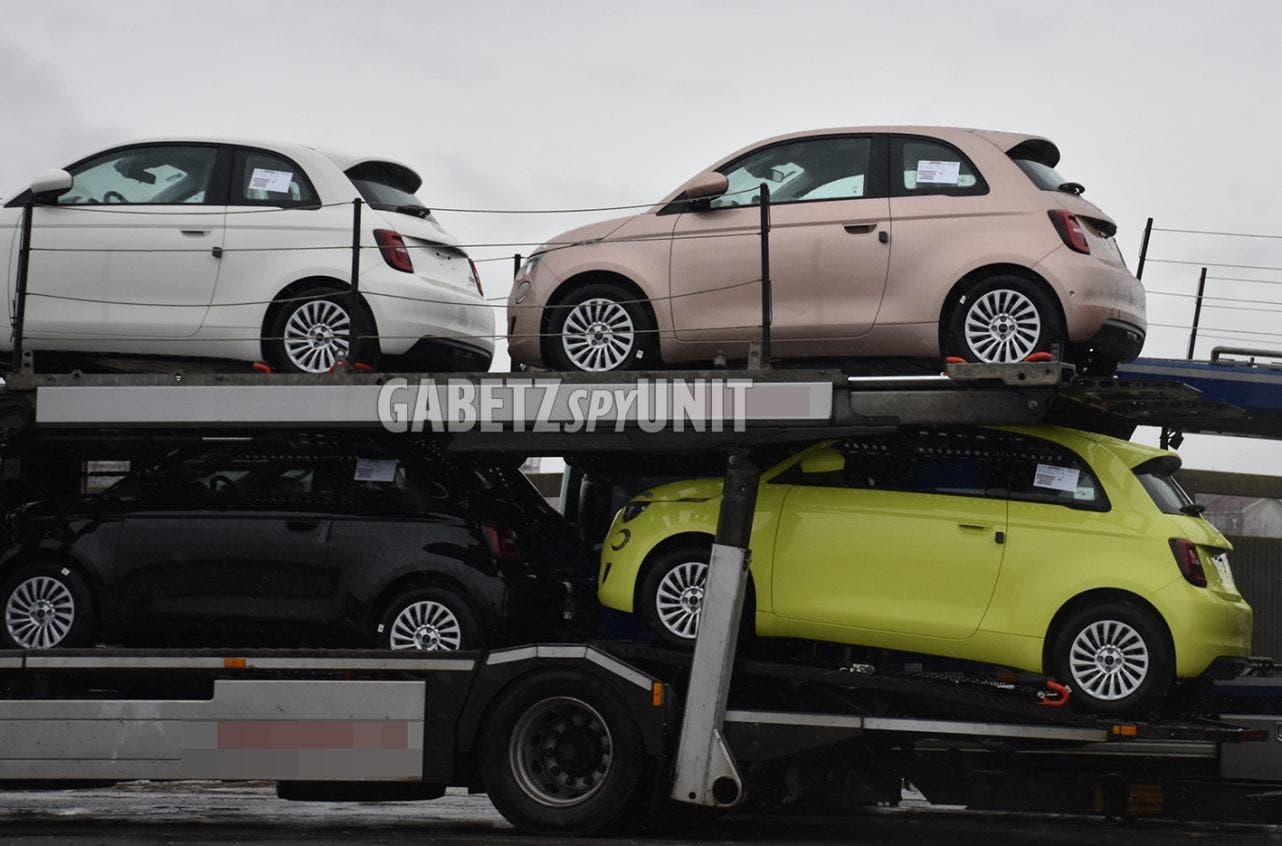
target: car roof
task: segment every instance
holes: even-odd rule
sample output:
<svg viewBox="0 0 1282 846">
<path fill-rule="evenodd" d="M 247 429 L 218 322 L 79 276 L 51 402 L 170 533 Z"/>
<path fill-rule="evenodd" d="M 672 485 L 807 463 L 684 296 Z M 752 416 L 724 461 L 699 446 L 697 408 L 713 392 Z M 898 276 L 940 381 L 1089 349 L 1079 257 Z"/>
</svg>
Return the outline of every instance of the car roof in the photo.
<svg viewBox="0 0 1282 846">
<path fill-rule="evenodd" d="M 123 141 L 103 147 L 91 155 L 122 147 L 145 144 L 186 143 L 217 144 L 252 147 L 275 151 L 294 158 L 308 158 L 317 153 L 337 166 L 339 170 L 345 172 L 358 165 L 372 163 L 389 165 L 407 176 L 406 181 L 415 183 L 414 192 L 421 186 L 422 179 L 415 170 L 402 162 L 387 157 L 363 155 L 294 142 L 238 137 L 198 136 L 177 135 L 173 136 L 145 138 Z"/>
</svg>

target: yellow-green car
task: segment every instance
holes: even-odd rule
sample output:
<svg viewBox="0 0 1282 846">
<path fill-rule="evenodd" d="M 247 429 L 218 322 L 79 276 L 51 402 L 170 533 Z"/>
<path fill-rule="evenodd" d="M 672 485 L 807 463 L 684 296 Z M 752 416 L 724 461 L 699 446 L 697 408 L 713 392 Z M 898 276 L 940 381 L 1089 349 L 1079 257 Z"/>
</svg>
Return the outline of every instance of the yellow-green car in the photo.
<svg viewBox="0 0 1282 846">
<path fill-rule="evenodd" d="M 814 444 L 774 466 L 762 476 L 751 539 L 751 607 L 744 609 L 758 636 L 804 638 L 959 658 L 1051 674 L 1072 687 L 1072 701 L 1101 713 L 1139 713 L 1158 705 L 1173 681 L 1223 672 L 1251 650 L 1252 611 L 1234 584 L 1228 561 L 1229 544 L 1173 480 L 1180 459 L 1173 453 L 1096 434 L 1053 426 L 989 429 L 909 430 Z M 721 496 L 721 479 L 698 479 L 655 487 L 636 496 L 617 514 L 603 546 L 598 595 L 603 606 L 639 615 L 660 643 L 688 647 L 693 642 Z"/>
</svg>

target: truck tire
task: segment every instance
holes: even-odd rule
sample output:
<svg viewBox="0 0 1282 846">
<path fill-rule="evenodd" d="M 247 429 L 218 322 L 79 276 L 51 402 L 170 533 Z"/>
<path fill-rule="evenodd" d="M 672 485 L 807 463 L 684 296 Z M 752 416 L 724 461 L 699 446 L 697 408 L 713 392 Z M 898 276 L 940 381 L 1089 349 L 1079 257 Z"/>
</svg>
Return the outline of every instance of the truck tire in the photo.
<svg viewBox="0 0 1282 846">
<path fill-rule="evenodd" d="M 481 728 L 478 762 L 490 800 L 509 822 L 525 832 L 544 835 L 573 836 L 592 834 L 624 818 L 630 811 L 640 783 L 644 751 L 640 732 L 628 709 L 608 684 L 592 674 L 574 670 L 531 671 L 497 695 Z"/>
</svg>

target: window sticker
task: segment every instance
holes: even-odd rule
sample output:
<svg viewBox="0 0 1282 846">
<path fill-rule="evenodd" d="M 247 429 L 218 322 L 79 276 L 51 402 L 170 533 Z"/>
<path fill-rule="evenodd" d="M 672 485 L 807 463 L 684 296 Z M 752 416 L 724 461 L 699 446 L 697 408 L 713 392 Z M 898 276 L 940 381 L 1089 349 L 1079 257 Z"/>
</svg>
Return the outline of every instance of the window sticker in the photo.
<svg viewBox="0 0 1282 846">
<path fill-rule="evenodd" d="M 1079 482 L 1080 470 L 1076 468 L 1063 467 L 1038 463 L 1033 484 L 1038 487 L 1056 490 L 1076 492 Z"/>
<path fill-rule="evenodd" d="M 960 176 L 960 162 L 952 161 L 919 160 L 917 164 L 916 179 L 916 184 L 931 184 L 958 185 Z"/>
<path fill-rule="evenodd" d="M 375 459 L 357 458 L 354 479 L 361 482 L 378 482 L 389 483 L 394 481 L 398 463 L 396 459 Z"/>
<path fill-rule="evenodd" d="M 293 179 L 293 172 L 258 168 L 254 168 L 249 185 L 249 190 L 266 191 L 270 193 L 288 193 Z"/>
</svg>

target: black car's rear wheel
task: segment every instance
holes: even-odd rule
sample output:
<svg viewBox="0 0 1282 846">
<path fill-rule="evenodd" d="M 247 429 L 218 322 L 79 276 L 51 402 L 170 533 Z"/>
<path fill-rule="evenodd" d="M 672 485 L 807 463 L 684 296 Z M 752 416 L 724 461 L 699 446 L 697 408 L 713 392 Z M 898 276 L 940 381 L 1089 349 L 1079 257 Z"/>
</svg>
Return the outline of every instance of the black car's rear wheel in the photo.
<svg viewBox="0 0 1282 846">
<path fill-rule="evenodd" d="M 23 567 L 5 580 L 0 588 L 0 595 L 3 599 L 3 625 L 0 629 L 0 640 L 6 648 L 27 649 L 41 649 L 84 646 L 91 643 L 94 626 L 94 614 L 87 586 L 75 572 L 59 562 L 43 562 Z"/>
<path fill-rule="evenodd" d="M 412 589 L 397 596 L 389 605 L 377 627 L 376 633 L 380 647 L 396 650 L 453 651 L 476 649 L 484 645 L 482 629 L 470 604 L 454 591 L 441 587 L 432 586 Z"/>
</svg>

